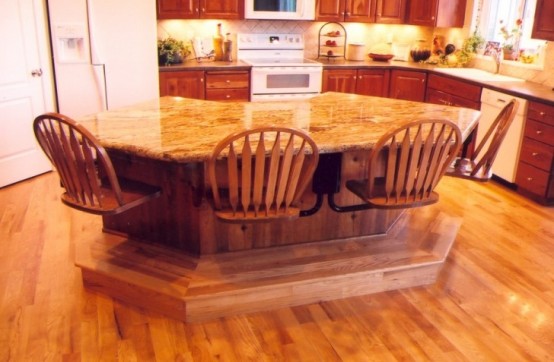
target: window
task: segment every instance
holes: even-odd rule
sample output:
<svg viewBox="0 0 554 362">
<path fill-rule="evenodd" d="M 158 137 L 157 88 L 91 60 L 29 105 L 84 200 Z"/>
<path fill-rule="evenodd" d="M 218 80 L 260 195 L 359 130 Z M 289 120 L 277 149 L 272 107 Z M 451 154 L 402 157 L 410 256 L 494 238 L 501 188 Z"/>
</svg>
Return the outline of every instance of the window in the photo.
<svg viewBox="0 0 554 362">
<path fill-rule="evenodd" d="M 536 65 L 540 65 L 544 63 L 544 55 L 545 41 L 533 39 L 531 38 L 536 4 L 536 0 L 475 0 L 473 15 L 473 24 L 472 29 L 477 29 L 480 34 L 488 41 L 498 42 L 501 46 L 506 43 L 514 40 L 513 36 L 507 41 L 504 37 L 501 30 L 503 26 L 511 35 L 513 29 L 517 27 L 516 23 L 520 18 L 522 21 L 516 47 L 522 55 L 526 55 L 526 57 L 519 57 L 518 60 L 529 62 Z"/>
</svg>

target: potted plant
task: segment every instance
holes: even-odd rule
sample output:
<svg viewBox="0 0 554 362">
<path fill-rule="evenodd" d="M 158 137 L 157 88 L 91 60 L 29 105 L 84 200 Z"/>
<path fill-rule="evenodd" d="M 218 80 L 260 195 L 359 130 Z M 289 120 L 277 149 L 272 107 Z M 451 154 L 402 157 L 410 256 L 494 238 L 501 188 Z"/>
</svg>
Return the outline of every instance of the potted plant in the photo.
<svg viewBox="0 0 554 362">
<path fill-rule="evenodd" d="M 483 49 L 484 49 L 485 40 L 476 30 L 470 37 L 465 40 L 464 45 L 463 47 L 466 52 L 471 53 L 478 53 Z"/>
<path fill-rule="evenodd" d="M 505 60 L 517 60 L 517 54 L 519 46 L 519 42 L 522 31 L 521 30 L 523 21 L 520 19 L 516 19 L 515 25 L 512 29 L 508 30 L 506 26 L 504 25 L 502 19 L 500 22 L 501 26 L 500 33 L 504 39 L 504 43 L 502 44 L 503 54 Z"/>
<path fill-rule="evenodd" d="M 158 57 L 160 65 L 168 65 L 182 63 L 185 58 L 190 54 L 190 49 L 184 43 L 184 42 L 171 37 L 166 37 L 168 38 L 158 40 L 157 46 L 158 50 Z"/>
</svg>

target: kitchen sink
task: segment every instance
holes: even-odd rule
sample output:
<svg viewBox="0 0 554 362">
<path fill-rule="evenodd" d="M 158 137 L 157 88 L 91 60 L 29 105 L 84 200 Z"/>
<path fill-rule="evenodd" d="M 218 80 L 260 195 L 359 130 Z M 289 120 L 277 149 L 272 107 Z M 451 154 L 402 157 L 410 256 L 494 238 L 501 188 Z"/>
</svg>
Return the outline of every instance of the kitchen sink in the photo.
<svg viewBox="0 0 554 362">
<path fill-rule="evenodd" d="M 480 69 L 472 68 L 436 68 L 433 70 L 443 73 L 471 80 L 489 82 L 522 82 L 525 80 L 517 78 L 499 74 L 494 74 Z"/>
</svg>

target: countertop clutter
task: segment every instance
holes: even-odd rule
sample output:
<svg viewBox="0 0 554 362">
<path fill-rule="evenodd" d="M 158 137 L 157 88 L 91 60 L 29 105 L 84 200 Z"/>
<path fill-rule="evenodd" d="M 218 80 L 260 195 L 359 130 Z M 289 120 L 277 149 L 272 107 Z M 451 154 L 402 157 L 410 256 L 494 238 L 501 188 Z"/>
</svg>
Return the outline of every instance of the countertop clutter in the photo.
<svg viewBox="0 0 554 362">
<path fill-rule="evenodd" d="M 478 80 L 473 80 L 464 78 L 464 80 L 519 97 L 523 97 L 532 100 L 549 103 L 554 106 L 554 93 L 551 88 L 540 84 L 527 81 L 513 82 L 501 82 Z M 434 65 L 400 61 L 391 61 L 387 62 L 373 61 L 369 59 L 362 61 L 337 60 L 331 63 L 323 62 L 323 69 L 394 69 L 419 70 L 431 73 L 435 73 L 450 77 L 460 78 L 454 75 L 444 73 L 440 71 L 441 68 Z M 229 62 L 215 62 L 199 63 L 195 61 L 191 61 L 177 65 L 159 67 L 160 72 L 184 71 L 189 70 L 246 70 L 251 69 L 249 65 L 241 61 Z M 473 68 L 466 68 L 469 70 Z"/>
</svg>

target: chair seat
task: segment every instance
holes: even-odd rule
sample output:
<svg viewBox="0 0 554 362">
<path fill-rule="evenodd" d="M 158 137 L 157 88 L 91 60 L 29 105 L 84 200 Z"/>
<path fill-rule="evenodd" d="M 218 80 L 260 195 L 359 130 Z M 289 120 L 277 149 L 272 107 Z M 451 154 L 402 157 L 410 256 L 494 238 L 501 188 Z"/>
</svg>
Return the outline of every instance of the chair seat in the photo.
<svg viewBox="0 0 554 362">
<path fill-rule="evenodd" d="M 82 203 L 73 198 L 66 192 L 62 194 L 61 199 L 64 204 L 79 210 L 99 215 L 114 215 L 125 211 L 157 197 L 161 196 L 161 190 L 157 187 L 138 182 L 125 179 L 119 179 L 121 190 L 121 196 L 123 200 L 123 205 L 120 205 L 114 192 L 109 186 L 101 186 L 102 194 L 102 204 L 89 205 L 83 206 Z"/>
<path fill-rule="evenodd" d="M 435 203 L 439 200 L 439 194 L 433 191 L 428 198 L 421 199 L 419 200 L 412 195 L 408 199 L 412 201 L 407 205 L 405 194 L 401 195 L 400 200 L 398 200 L 398 205 L 394 205 L 394 201 L 388 200 L 386 196 L 385 185 L 385 178 L 375 178 L 374 195 L 370 198 L 368 194 L 368 184 L 369 180 L 348 180 L 346 183 L 346 187 L 352 192 L 365 201 L 374 208 L 379 209 L 398 209 L 416 207 L 429 205 Z"/>
<path fill-rule="evenodd" d="M 474 175 L 474 171 L 477 166 L 477 162 L 468 158 L 456 158 L 446 170 L 446 175 L 456 177 L 468 179 L 477 181 L 484 182 L 488 181 L 492 176 L 492 169 L 487 169 L 483 167 L 479 167 Z"/>
</svg>

